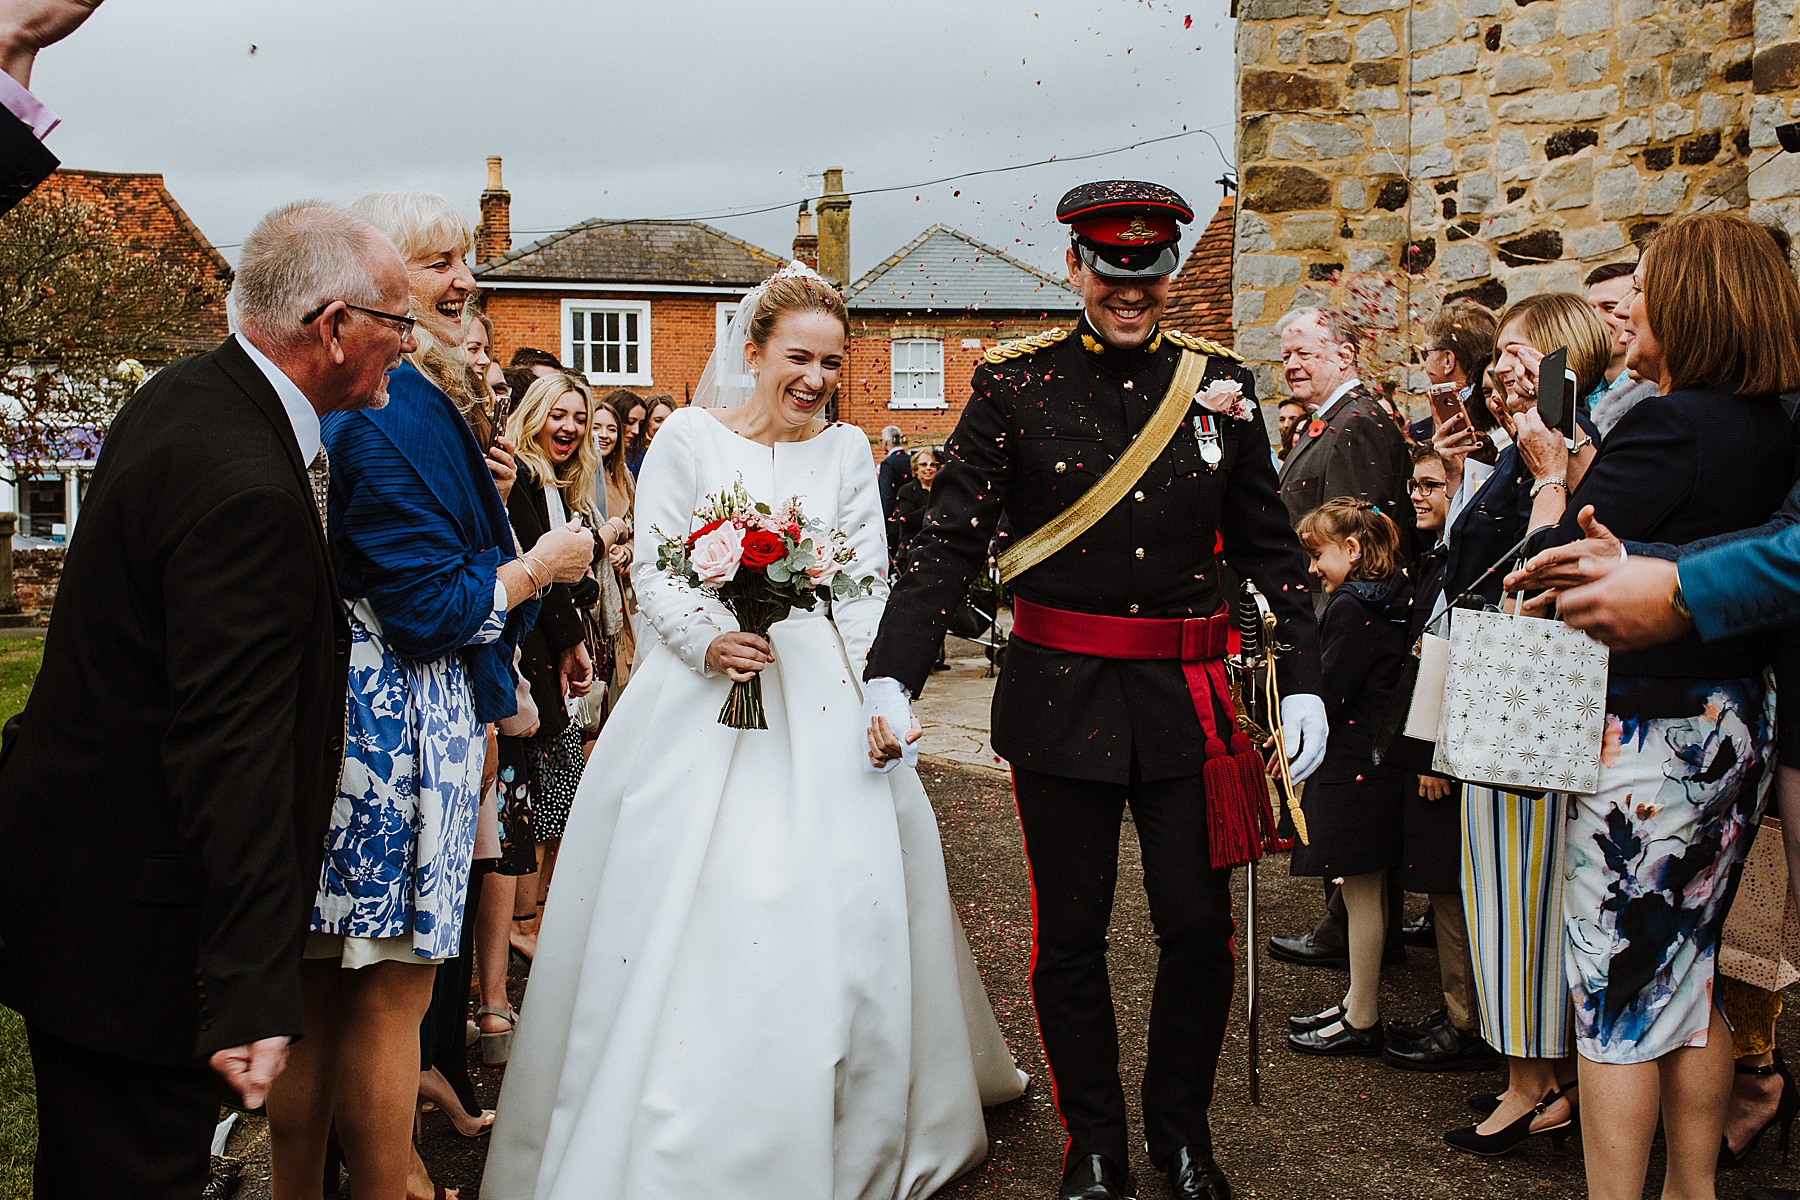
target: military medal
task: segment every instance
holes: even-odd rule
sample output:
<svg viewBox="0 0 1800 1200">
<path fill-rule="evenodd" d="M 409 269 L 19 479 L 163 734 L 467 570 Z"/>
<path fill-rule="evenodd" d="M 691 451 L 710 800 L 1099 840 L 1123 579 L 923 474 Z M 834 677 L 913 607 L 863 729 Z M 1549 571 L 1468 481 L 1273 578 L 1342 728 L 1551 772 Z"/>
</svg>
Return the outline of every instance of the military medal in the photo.
<svg viewBox="0 0 1800 1200">
<path fill-rule="evenodd" d="M 1203 413 L 1194 417 L 1193 422 L 1196 436 L 1198 440 L 1200 456 L 1207 465 L 1209 471 L 1216 470 L 1217 465 L 1222 461 L 1223 454 L 1219 441 L 1217 419 L 1210 413 Z"/>
</svg>

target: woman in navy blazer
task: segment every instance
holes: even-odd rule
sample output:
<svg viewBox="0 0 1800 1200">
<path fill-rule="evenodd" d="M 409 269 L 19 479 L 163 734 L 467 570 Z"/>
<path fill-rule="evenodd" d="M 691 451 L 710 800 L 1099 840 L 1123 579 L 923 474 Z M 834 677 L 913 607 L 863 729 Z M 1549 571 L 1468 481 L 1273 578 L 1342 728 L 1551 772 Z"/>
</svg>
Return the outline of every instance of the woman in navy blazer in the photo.
<svg viewBox="0 0 1800 1200">
<path fill-rule="evenodd" d="M 1667 1132 L 1669 1193 L 1704 1194 L 1710 1189 L 1732 1080 L 1732 1035 L 1713 998 L 1719 932 L 1764 803 L 1775 732 L 1767 671 L 1774 641 L 1748 636 L 1705 643 L 1694 633 L 1670 644 L 1612 656 L 1598 791 L 1575 799 L 1566 839 L 1565 929 L 1587 1121 L 1610 1135 L 1585 1141 L 1590 1194 L 1598 1200 L 1640 1196 L 1659 1107 Z M 1622 540 L 1680 544 L 1763 524 L 1782 502 L 1792 478 L 1793 438 L 1777 394 L 1800 387 L 1800 286 L 1764 228 L 1735 213 L 1705 213 L 1679 218 L 1660 229 L 1640 260 L 1629 304 L 1628 368 L 1660 385 L 1661 395 L 1644 399 L 1615 426 L 1571 497 L 1558 484 L 1568 455 L 1562 438 L 1535 420 L 1521 422 L 1520 447 L 1541 481 L 1532 514 L 1536 549 L 1581 539 L 1577 513 L 1587 507 Z"/>
<path fill-rule="evenodd" d="M 268 1100 L 277 1195 L 319 1179 L 333 1117 L 359 1193 L 401 1196 L 412 1159 L 410 1132 L 419 1079 L 419 1026 L 430 1001 L 437 964 L 458 952 L 487 740 L 485 725 L 517 711 L 512 655 L 548 584 L 578 579 L 592 556 L 592 535 L 578 528 L 552 530 L 519 556 L 490 465 L 455 397 L 464 395 L 460 310 L 474 283 L 462 259 L 472 233 L 449 201 L 420 192 L 365 196 L 352 210 L 393 239 L 407 263 L 420 350 L 388 375 L 386 406 L 321 423 L 330 474 L 329 527 L 350 629 L 350 694 L 344 766 L 330 822 L 301 975 L 304 1033 Z"/>
</svg>

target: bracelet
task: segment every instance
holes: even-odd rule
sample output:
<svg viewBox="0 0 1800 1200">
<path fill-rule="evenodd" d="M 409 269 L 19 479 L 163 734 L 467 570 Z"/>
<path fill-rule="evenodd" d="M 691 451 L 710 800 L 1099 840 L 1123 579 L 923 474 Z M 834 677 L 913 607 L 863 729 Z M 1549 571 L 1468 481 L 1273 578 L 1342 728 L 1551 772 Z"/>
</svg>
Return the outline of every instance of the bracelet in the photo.
<svg viewBox="0 0 1800 1200">
<path fill-rule="evenodd" d="M 1562 491 L 1566 497 L 1568 493 L 1568 488 L 1566 482 L 1563 478 L 1549 478 L 1535 483 L 1529 492 L 1529 497 L 1534 500 L 1543 489 L 1553 487 Z"/>
<path fill-rule="evenodd" d="M 537 573 L 533 568 L 534 562 L 542 568 L 543 564 L 537 562 L 533 556 L 526 554 L 520 556 L 519 560 L 526 570 L 530 581 L 532 583 L 534 596 L 541 596 L 547 589 L 548 585 L 539 581 Z M 544 567 L 545 575 L 549 574 L 548 569 Z"/>
</svg>

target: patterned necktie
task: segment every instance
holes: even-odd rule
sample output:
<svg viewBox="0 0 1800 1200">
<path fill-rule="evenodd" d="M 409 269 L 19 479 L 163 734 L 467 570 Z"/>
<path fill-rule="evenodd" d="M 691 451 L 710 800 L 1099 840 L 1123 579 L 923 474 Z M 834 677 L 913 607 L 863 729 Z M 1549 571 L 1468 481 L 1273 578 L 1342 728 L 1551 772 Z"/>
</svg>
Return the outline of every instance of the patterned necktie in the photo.
<svg viewBox="0 0 1800 1200">
<path fill-rule="evenodd" d="M 321 446 L 313 463 L 309 469 L 309 477 L 317 512 L 322 528 L 328 531 L 328 522 L 327 509 L 329 489 L 329 465 L 326 449 Z"/>
</svg>

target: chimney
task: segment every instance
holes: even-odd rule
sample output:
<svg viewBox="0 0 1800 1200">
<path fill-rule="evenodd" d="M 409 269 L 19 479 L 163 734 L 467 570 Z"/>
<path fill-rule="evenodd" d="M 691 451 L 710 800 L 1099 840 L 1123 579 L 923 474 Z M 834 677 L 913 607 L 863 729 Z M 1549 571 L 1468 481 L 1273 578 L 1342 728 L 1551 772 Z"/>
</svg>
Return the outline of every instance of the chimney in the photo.
<svg viewBox="0 0 1800 1200">
<path fill-rule="evenodd" d="M 488 178 L 486 187 L 479 199 L 480 222 L 475 232 L 476 263 L 481 263 L 505 254 L 511 248 L 510 225 L 510 194 L 502 186 L 502 158 L 490 155 L 487 159 Z"/>
<path fill-rule="evenodd" d="M 800 205 L 797 220 L 797 232 L 793 242 L 793 252 L 792 257 L 816 271 L 819 267 L 819 239 L 815 231 L 814 218 L 807 201 L 803 200 Z"/>
<path fill-rule="evenodd" d="M 849 212 L 852 202 L 843 187 L 843 167 L 830 167 L 825 170 L 823 194 L 818 203 L 818 232 L 817 237 L 819 272 L 843 287 L 850 283 L 850 235 Z"/>
</svg>

